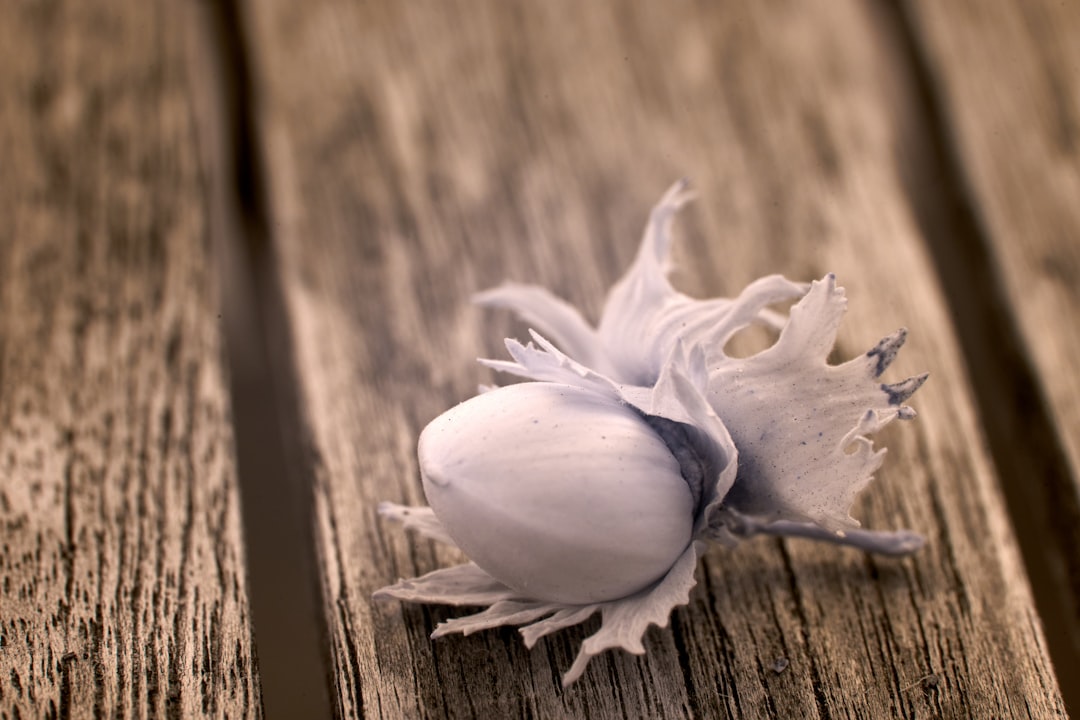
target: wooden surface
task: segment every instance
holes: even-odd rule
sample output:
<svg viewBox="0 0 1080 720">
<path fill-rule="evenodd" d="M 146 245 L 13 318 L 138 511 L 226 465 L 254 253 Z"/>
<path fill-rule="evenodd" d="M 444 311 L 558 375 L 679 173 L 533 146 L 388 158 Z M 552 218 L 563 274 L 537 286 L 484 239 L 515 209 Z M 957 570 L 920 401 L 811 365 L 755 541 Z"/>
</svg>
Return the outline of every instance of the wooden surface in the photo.
<svg viewBox="0 0 1080 720">
<path fill-rule="evenodd" d="M 203 4 L 38 0 L 0 5 L 0 437 L 0 717 L 325 716 L 316 685 L 324 654 L 329 695 L 339 717 L 1060 718 L 1076 704 L 1080 659 L 1080 395 L 1075 368 L 1080 263 L 1077 138 L 1080 16 L 1074 4 L 1019 0 L 956 3 L 811 0 L 802 3 L 390 2 L 251 0 Z M 375 517 L 378 501 L 423 503 L 414 446 L 425 423 L 493 378 L 473 358 L 503 355 L 501 340 L 526 330 L 506 314 L 470 306 L 469 295 L 508 279 L 545 285 L 596 317 L 606 290 L 632 260 L 649 208 L 669 184 L 688 175 L 700 197 L 676 221 L 676 284 L 693 296 L 732 295 L 758 276 L 778 272 L 803 281 L 835 271 L 850 300 L 835 359 L 855 356 L 901 325 L 912 332 L 889 378 L 930 370 L 931 380 L 911 401 L 920 415 L 877 436 L 890 455 L 855 509 L 866 528 L 919 530 L 929 542 L 916 556 L 896 562 L 806 541 L 757 540 L 708 553 L 688 605 L 646 636 L 647 656 L 610 653 L 595 660 L 579 683 L 563 691 L 558 681 L 596 622 L 549 636 L 528 652 L 512 628 L 429 641 L 433 626 L 461 611 L 371 601 L 375 588 L 463 559 Z M 318 595 L 317 618 L 305 606 L 304 592 Z"/>
<path fill-rule="evenodd" d="M 227 395 L 220 359 L 216 278 L 209 263 L 205 177 L 192 124 L 184 38 L 168 3 L 3 3 L 0 12 L 0 259 L 0 717 L 259 717 L 262 709 L 249 610 Z"/>
<path fill-rule="evenodd" d="M 984 315 L 1017 323 L 1018 350 L 1005 347 L 973 367 L 973 373 L 993 373 L 995 360 L 1032 365 L 1038 382 L 1030 388 L 986 376 L 982 384 L 1016 396 L 1006 412 L 988 412 L 986 422 L 1005 450 L 999 465 L 1010 501 L 1020 506 L 1025 516 L 1022 536 L 1044 560 L 1043 581 L 1051 589 L 1043 613 L 1053 615 L 1051 640 L 1080 649 L 1080 375 L 1077 371 L 1080 350 L 1080 76 L 1080 13 L 1074 3 L 1019 0 L 990 2 L 914 2 L 913 16 L 934 74 L 957 153 L 978 212 L 991 261 L 988 269 L 1003 310 Z M 1034 448 L 1031 456 L 1018 463 L 1016 448 Z M 1080 677 L 1079 658 L 1070 666 L 1072 676 Z M 996 374 L 1005 380 L 1007 369 Z"/>
<path fill-rule="evenodd" d="M 660 5 L 450 3 L 368 4 L 321 0 L 302 7 L 280 1 L 248 4 L 268 186 L 267 209 L 292 355 L 288 362 L 314 481 L 316 540 L 339 714 L 381 717 L 1059 717 L 1065 715 L 1006 512 L 927 239 L 942 228 L 927 228 L 918 191 L 939 164 L 894 10 L 855 3 Z M 932 382 L 914 401 L 921 418 L 883 434 L 890 458 L 858 510 L 869 528 L 913 527 L 929 536 L 924 551 L 900 563 L 801 542 L 759 541 L 709 554 L 689 607 L 674 613 L 672 630 L 650 632 L 645 659 L 614 653 L 595 661 L 581 683 L 563 692 L 557 683 L 586 631 L 566 630 L 526 652 L 512 629 L 430 643 L 426 636 L 452 609 L 372 604 L 371 592 L 390 581 L 461 561 L 460 556 L 412 539 L 375 518 L 378 501 L 423 502 L 414 457 L 415 438 L 426 422 L 488 379 L 470 359 L 500 353 L 500 338 L 524 328 L 468 305 L 469 294 L 507 279 L 542 283 L 596 315 L 604 291 L 629 263 L 649 206 L 673 179 L 690 175 L 701 198 L 679 222 L 680 285 L 695 294 L 732 294 L 756 276 L 778 271 L 803 280 L 835 270 L 852 300 L 839 347 L 847 358 L 902 324 L 913 331 L 894 378 L 929 368 Z M 771 669 L 779 657 L 790 661 L 783 673 Z"/>
<path fill-rule="evenodd" d="M 995 2 L 913 3 L 931 60 L 940 70 L 938 78 L 947 112 L 955 132 L 956 145 L 986 227 L 1010 303 L 1018 315 L 1023 338 L 1036 363 L 1075 477 L 1080 473 L 1080 375 L 1075 370 L 1080 351 L 1080 334 L 1075 331 L 1080 305 L 1080 151 L 1080 42 L 1080 15 L 1072 3 L 1000 1 Z"/>
</svg>

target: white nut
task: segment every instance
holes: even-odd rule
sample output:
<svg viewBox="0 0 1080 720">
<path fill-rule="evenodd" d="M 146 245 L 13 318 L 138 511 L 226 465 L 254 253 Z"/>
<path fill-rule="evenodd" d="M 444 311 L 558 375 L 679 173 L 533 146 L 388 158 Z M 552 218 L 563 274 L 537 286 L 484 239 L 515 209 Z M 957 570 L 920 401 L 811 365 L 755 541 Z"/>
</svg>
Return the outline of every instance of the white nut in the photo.
<svg viewBox="0 0 1080 720">
<path fill-rule="evenodd" d="M 472 560 L 494 577 L 530 598 L 569 603 L 590 603 L 625 597 L 662 578 L 690 543 L 694 517 L 694 500 L 673 453 L 636 410 L 591 390 L 554 383 L 523 383 L 500 388 L 470 399 L 436 418 L 420 436 L 419 457 L 426 497 L 450 536 Z"/>
</svg>

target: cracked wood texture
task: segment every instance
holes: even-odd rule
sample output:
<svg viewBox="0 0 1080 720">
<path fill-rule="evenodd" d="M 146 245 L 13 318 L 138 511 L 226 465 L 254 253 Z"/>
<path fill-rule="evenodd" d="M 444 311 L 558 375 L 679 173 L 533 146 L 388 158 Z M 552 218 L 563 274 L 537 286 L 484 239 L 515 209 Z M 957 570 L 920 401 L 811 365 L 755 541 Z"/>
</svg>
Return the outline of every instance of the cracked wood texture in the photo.
<svg viewBox="0 0 1080 720">
<path fill-rule="evenodd" d="M 0 5 L 0 152 L 5 168 L 0 180 L 0 621 L 0 717 L 260 717 L 260 689 L 256 675 L 227 397 L 220 360 L 216 278 L 210 270 L 205 171 L 199 164 L 178 6 L 168 2 L 19 2 Z"/>
<path fill-rule="evenodd" d="M 292 339 L 281 368 L 299 406 L 300 447 L 313 480 L 315 538 L 337 709 L 341 717 L 982 717 L 1064 717 L 1065 712 L 959 348 L 925 238 L 948 234 L 918 215 L 937 159 L 894 9 L 883 5 L 825 0 L 797 3 L 352 2 L 267 0 L 247 3 L 270 229 L 275 248 L 280 330 Z M 414 441 L 425 423 L 490 379 L 471 362 L 476 355 L 499 356 L 501 337 L 524 331 L 506 316 L 470 307 L 469 295 L 508 278 L 546 285 L 596 317 L 605 290 L 631 261 L 648 209 L 668 184 L 688 174 L 701 197 L 678 220 L 677 284 L 694 295 L 732 295 L 757 276 L 779 271 L 798 280 L 836 272 L 851 301 L 837 355 L 850 358 L 902 324 L 913 332 L 891 378 L 931 370 L 931 382 L 913 401 L 921 418 L 889 428 L 877 438 L 891 453 L 855 512 L 872 529 L 911 527 L 927 535 L 926 549 L 900 562 L 801 541 L 758 540 L 708 554 L 689 605 L 673 613 L 670 629 L 649 631 L 644 658 L 613 652 L 594 660 L 581 682 L 563 691 L 558 679 L 595 623 L 561 632 L 527 652 L 512 628 L 430 642 L 433 625 L 461 611 L 371 601 L 379 586 L 463 560 L 453 552 L 413 538 L 375 516 L 379 500 L 422 504 Z"/>
</svg>

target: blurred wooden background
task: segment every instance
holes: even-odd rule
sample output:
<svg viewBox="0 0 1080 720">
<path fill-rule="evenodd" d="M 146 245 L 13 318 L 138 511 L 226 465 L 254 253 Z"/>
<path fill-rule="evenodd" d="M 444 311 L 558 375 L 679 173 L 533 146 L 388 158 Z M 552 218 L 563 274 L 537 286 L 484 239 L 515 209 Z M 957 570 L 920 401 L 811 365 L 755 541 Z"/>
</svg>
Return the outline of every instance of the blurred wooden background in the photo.
<svg viewBox="0 0 1080 720">
<path fill-rule="evenodd" d="M 0 607 L 0 717 L 346 717 L 1049 718 L 1080 710 L 1080 6 L 1048 0 L 828 0 L 710 3 L 285 0 L 14 0 L 0 6 Z M 677 220 L 678 286 L 694 295 L 733 295 L 755 277 L 776 272 L 804 281 L 835 271 L 851 300 L 837 353 L 850 358 L 901 325 L 912 331 L 892 378 L 929 369 L 932 380 L 912 401 L 921 416 L 878 436 L 891 453 L 856 514 L 871 529 L 914 528 L 930 540 L 918 555 L 898 562 L 802 541 L 758 540 L 707 556 L 689 605 L 647 636 L 647 656 L 604 655 L 567 691 L 558 682 L 591 626 L 563 631 L 526 651 L 513 629 L 428 641 L 432 628 L 454 610 L 371 602 L 376 587 L 462 559 L 377 519 L 378 501 L 422 502 L 414 442 L 426 422 L 491 379 L 472 360 L 501 354 L 501 339 L 525 329 L 505 314 L 472 308 L 469 295 L 507 279 L 544 284 L 596 316 L 606 289 L 629 265 L 650 206 L 673 180 L 688 175 L 700 197 Z"/>
</svg>

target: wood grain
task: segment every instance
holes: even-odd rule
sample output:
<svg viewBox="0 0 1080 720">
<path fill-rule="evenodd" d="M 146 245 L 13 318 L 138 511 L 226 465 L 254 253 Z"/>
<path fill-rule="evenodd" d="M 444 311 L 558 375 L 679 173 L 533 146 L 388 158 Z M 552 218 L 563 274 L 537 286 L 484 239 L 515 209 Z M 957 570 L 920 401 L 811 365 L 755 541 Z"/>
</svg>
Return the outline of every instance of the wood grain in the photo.
<svg viewBox="0 0 1080 720">
<path fill-rule="evenodd" d="M 1080 9 L 1071 3 L 1002 1 L 955 3 L 912 2 L 934 65 L 960 156 L 989 235 L 1009 299 L 1019 316 L 1021 330 L 1038 368 L 1080 488 L 1080 376 L 1074 371 L 1080 351 L 1080 334 L 1075 319 L 1080 312 L 1080 167 L 1080 43 Z"/>
<path fill-rule="evenodd" d="M 1035 455 L 1029 461 L 1002 465 L 1005 483 L 1016 487 L 1009 499 L 1028 515 L 1030 551 L 1047 564 L 1046 583 L 1054 594 L 1046 611 L 1062 649 L 1054 654 L 1066 677 L 1080 675 L 1080 375 L 1076 371 L 1080 345 L 1080 137 L 1080 9 L 1073 3 L 1003 0 L 992 2 L 910 2 L 911 18 L 933 71 L 932 80 L 966 184 L 982 226 L 993 282 L 1002 296 L 1001 311 L 983 306 L 982 313 L 998 323 L 1016 323 L 1020 358 L 1034 368 L 1037 380 L 1033 388 L 1011 387 L 990 380 L 1011 403 L 1004 416 L 994 420 L 998 444 L 1015 457 L 1027 450 Z M 1000 348 L 976 362 L 975 372 L 983 371 L 1004 353 Z M 1050 418 L 1049 426 L 1038 421 L 1038 413 Z"/>
<path fill-rule="evenodd" d="M 221 369 L 216 280 L 209 261 L 204 168 L 200 166 L 191 115 L 190 87 L 176 6 L 166 2 L 80 2 L 4 3 L 0 9 L 0 152 L 5 168 L 0 178 L 0 526 L 0 717 L 256 717 L 262 714 L 246 585 L 228 404 Z"/>
<path fill-rule="evenodd" d="M 293 354 L 285 359 L 301 410 L 302 445 L 312 466 L 316 536 L 340 717 L 1064 717 L 1064 711 L 942 296 L 905 189 L 913 139 L 926 131 L 889 20 L 860 4 L 844 2 L 692 4 L 431 2 L 362 4 L 323 0 L 301 5 L 278 1 L 248 3 L 279 282 Z M 416 436 L 427 421 L 489 379 L 470 362 L 477 355 L 498 355 L 500 337 L 523 331 L 508 318 L 469 307 L 469 294 L 509 278 L 547 285 L 596 316 L 605 288 L 628 266 L 649 207 L 672 180 L 690 175 L 702 199 L 679 222 L 679 284 L 693 294 L 732 294 L 759 275 L 778 271 L 802 280 L 836 271 L 851 300 L 839 354 L 850 358 L 902 324 L 913 332 L 893 378 L 929 368 L 933 383 L 914 400 L 921 419 L 882 434 L 890 459 L 858 508 L 865 525 L 875 528 L 914 527 L 930 539 L 915 558 L 894 562 L 798 541 L 759 541 L 708 555 L 689 606 L 674 613 L 671 629 L 650 631 L 645 659 L 612 653 L 595 661 L 579 684 L 561 691 L 558 680 L 589 628 L 564 631 L 526 652 L 512 629 L 429 642 L 433 625 L 455 613 L 443 608 L 371 603 L 371 591 L 396 579 L 460 561 L 461 557 L 385 526 L 374 515 L 378 501 L 423 502 L 414 456 Z"/>
</svg>

